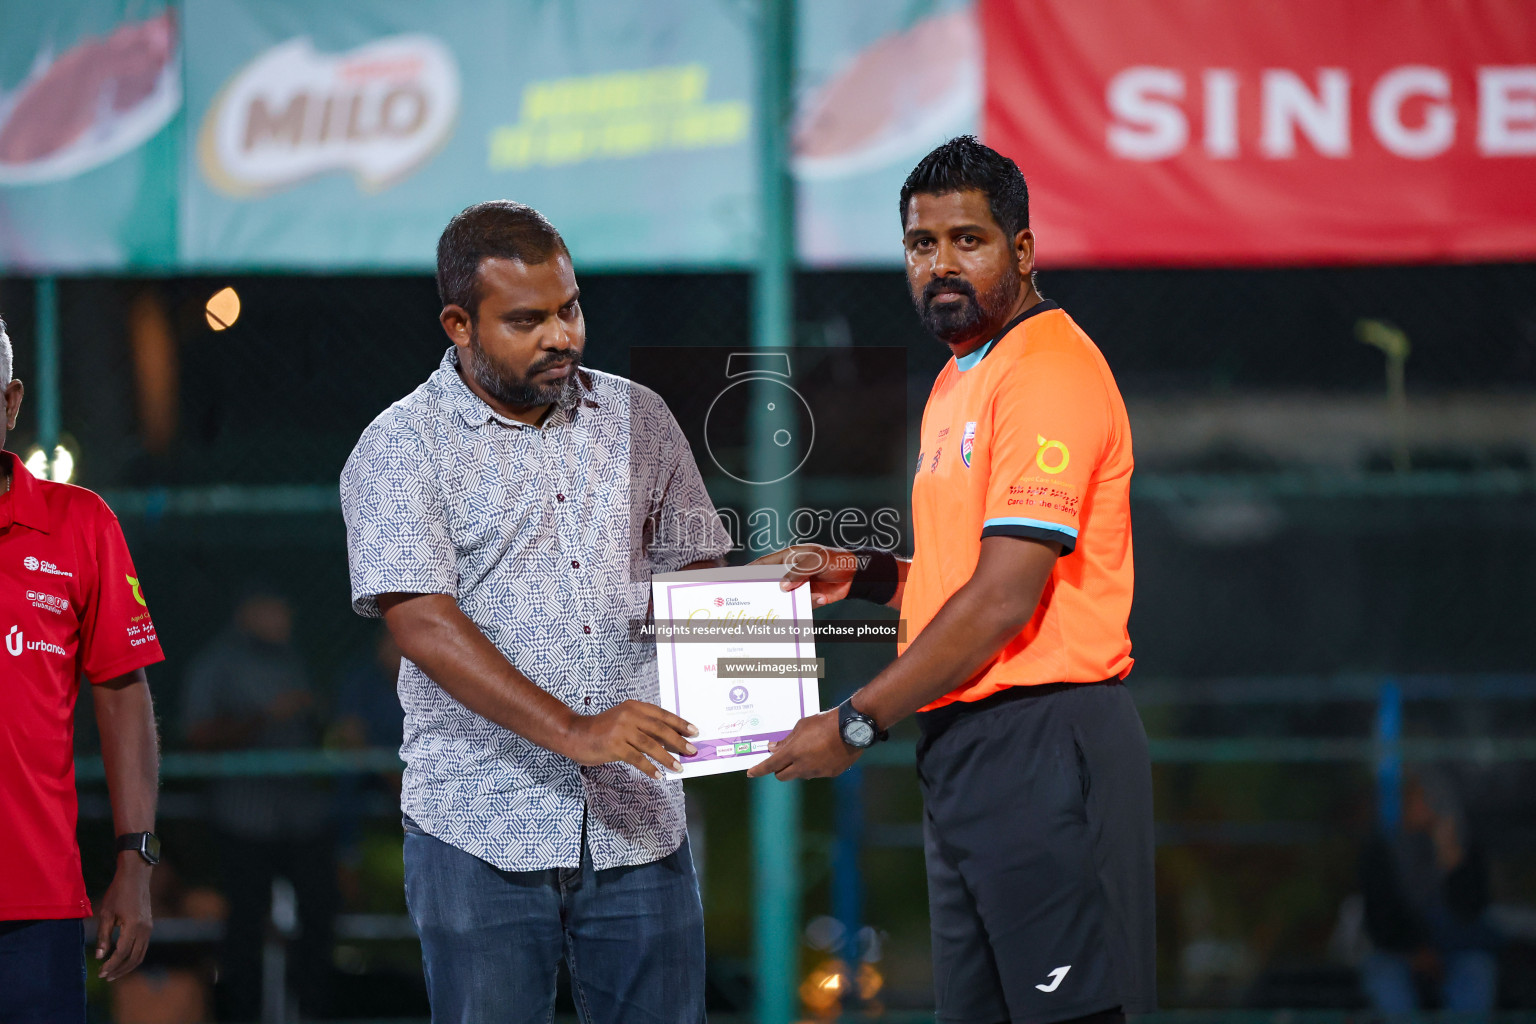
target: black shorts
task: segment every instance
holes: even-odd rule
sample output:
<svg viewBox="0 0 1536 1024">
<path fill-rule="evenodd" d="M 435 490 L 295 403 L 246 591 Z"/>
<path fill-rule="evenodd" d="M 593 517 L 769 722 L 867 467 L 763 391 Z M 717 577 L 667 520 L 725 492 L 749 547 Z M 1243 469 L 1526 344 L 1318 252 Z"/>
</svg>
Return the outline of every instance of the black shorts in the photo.
<svg viewBox="0 0 1536 1024">
<path fill-rule="evenodd" d="M 917 716 L 922 730 L 917 762 L 925 803 L 924 825 L 938 1021 L 942 1024 L 1048 1024 L 1119 1007 L 1129 1014 L 1155 1010 L 1154 844 L 1149 753 L 1141 720 L 1126 686 L 1113 682 L 1010 688 L 974 704 L 954 704 Z"/>
</svg>

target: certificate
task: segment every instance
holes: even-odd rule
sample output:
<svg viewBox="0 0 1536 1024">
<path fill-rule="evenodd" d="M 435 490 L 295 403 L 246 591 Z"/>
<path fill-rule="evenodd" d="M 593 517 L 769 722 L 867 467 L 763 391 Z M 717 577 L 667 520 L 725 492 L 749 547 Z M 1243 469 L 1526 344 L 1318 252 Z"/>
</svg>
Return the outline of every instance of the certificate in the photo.
<svg viewBox="0 0 1536 1024">
<path fill-rule="evenodd" d="M 661 706 L 696 726 L 700 734 L 693 741 L 698 754 L 681 758 L 683 778 L 744 770 L 769 757 L 768 743 L 785 738 L 800 719 L 820 711 L 809 585 L 785 593 L 778 585 L 786 570 L 780 564 L 697 570 L 654 575 L 652 581 Z"/>
</svg>

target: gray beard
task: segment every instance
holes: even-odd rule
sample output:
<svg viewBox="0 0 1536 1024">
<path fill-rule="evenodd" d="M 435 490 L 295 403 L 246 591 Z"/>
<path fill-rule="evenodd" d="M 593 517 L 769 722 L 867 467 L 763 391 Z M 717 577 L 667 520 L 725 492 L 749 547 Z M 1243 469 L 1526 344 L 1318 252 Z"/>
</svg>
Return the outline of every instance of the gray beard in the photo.
<svg viewBox="0 0 1536 1024">
<path fill-rule="evenodd" d="M 510 374 L 495 364 L 479 344 L 477 333 L 472 330 L 470 341 L 470 355 L 468 371 L 477 384 L 500 402 L 511 408 L 525 409 L 554 404 L 576 386 L 576 370 L 580 365 L 579 356 L 573 360 L 571 373 L 561 381 L 551 384 L 534 384 L 530 378 L 547 367 L 537 367 L 526 377 Z"/>
</svg>

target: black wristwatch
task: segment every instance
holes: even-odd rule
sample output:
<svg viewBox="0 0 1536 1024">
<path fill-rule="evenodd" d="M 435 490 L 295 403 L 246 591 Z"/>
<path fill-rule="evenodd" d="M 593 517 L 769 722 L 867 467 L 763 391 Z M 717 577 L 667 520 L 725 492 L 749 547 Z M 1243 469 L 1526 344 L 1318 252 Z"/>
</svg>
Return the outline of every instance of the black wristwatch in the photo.
<svg viewBox="0 0 1536 1024">
<path fill-rule="evenodd" d="M 876 742 L 888 739 L 888 731 L 879 729 L 874 719 L 853 708 L 851 697 L 838 706 L 839 729 L 842 740 L 849 746 L 858 749 L 866 749 Z"/>
<path fill-rule="evenodd" d="M 159 864 L 161 857 L 161 840 L 151 832 L 128 833 L 117 837 L 116 848 L 117 852 L 136 851 L 144 861 L 152 866 Z"/>
</svg>

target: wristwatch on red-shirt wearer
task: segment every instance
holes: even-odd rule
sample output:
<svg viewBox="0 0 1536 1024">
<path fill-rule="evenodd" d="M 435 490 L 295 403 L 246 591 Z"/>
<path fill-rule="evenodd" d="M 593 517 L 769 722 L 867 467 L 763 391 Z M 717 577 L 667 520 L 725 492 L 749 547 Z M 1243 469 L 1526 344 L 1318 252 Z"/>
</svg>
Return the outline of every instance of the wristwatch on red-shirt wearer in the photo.
<svg viewBox="0 0 1536 1024">
<path fill-rule="evenodd" d="M 161 840 L 151 831 L 125 834 L 117 837 L 115 849 L 119 852 L 136 851 L 146 863 L 152 866 L 157 865 L 161 858 Z"/>
</svg>

